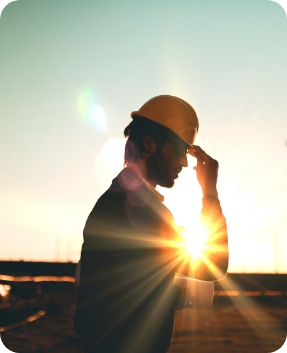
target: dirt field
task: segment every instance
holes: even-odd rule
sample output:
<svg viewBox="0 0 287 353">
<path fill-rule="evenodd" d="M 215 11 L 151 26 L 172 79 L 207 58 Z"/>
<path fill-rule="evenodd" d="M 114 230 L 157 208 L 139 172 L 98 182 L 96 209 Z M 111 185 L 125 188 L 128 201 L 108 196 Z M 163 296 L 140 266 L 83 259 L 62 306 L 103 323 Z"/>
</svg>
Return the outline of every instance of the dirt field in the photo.
<svg viewBox="0 0 287 353">
<path fill-rule="evenodd" d="M 269 353 L 278 350 L 284 343 L 287 331 L 287 297 L 214 297 L 213 308 L 202 308 L 198 307 L 191 310 L 187 309 L 177 312 L 173 342 L 168 353 L 186 353 L 190 352 L 201 353 L 221 352 L 232 353 Z M 57 283 L 44 285 L 40 304 L 44 306 L 47 314 L 34 321 L 2 333 L 1 338 L 6 347 L 14 352 L 41 353 L 49 352 L 70 353 L 82 352 L 85 342 L 72 331 L 73 317 L 77 295 L 77 288 L 71 283 L 61 284 Z"/>
</svg>

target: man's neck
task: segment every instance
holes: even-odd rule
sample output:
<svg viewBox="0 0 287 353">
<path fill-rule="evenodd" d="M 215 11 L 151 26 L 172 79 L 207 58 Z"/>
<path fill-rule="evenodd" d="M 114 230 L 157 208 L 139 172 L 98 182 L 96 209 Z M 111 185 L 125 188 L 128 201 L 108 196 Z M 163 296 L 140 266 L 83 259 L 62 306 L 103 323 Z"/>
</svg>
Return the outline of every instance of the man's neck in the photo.
<svg viewBox="0 0 287 353">
<path fill-rule="evenodd" d="M 147 170 L 145 161 L 141 160 L 140 162 L 134 163 L 129 162 L 127 166 L 127 168 L 128 168 L 132 170 L 136 173 L 142 178 L 144 179 L 151 185 L 155 188 L 156 187 L 156 183 L 147 176 Z"/>
</svg>

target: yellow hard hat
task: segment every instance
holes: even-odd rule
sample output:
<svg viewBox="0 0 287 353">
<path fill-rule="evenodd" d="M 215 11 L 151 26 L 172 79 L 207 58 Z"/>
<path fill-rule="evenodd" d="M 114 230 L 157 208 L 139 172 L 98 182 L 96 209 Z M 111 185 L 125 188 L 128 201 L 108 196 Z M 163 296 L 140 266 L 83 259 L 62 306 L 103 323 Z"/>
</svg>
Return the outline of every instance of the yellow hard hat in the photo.
<svg viewBox="0 0 287 353">
<path fill-rule="evenodd" d="M 199 123 L 196 113 L 192 107 L 186 102 L 178 97 L 167 95 L 159 95 L 148 100 L 138 111 L 134 111 L 131 113 L 131 117 L 140 116 L 151 120 L 166 127 L 172 131 L 190 146 L 192 146 L 198 131 Z M 194 156 L 192 149 L 191 148 L 187 151 Z"/>
</svg>

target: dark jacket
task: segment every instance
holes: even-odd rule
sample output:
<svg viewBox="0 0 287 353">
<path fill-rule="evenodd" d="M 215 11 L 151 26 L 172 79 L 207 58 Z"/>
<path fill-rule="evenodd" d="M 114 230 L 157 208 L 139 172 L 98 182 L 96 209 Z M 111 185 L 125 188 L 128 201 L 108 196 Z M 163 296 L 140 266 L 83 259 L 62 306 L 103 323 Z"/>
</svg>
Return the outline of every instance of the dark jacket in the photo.
<svg viewBox="0 0 287 353">
<path fill-rule="evenodd" d="M 182 240 L 174 225 L 174 220 L 168 209 L 163 205 L 155 194 L 146 186 L 138 175 L 129 169 L 124 169 L 113 181 L 109 189 L 100 197 L 89 216 L 84 229 L 84 240 L 81 256 L 81 277 L 78 300 L 75 314 L 74 331 L 89 341 L 84 352 L 127 353 L 155 353 L 166 352 L 171 342 L 176 301 L 178 293 L 178 289 L 173 283 L 174 276 L 182 259 L 183 249 L 177 245 Z"/>
</svg>

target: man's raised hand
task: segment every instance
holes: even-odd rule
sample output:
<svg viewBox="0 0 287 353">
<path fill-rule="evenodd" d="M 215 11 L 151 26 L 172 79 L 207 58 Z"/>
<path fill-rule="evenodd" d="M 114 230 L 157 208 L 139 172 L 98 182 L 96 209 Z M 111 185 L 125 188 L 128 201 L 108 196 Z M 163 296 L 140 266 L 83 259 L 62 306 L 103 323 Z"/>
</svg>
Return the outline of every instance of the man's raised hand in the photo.
<svg viewBox="0 0 287 353">
<path fill-rule="evenodd" d="M 203 196 L 210 195 L 218 196 L 216 185 L 217 181 L 219 164 L 218 162 L 203 151 L 199 146 L 193 145 L 192 147 L 194 155 L 197 159 L 197 166 L 193 168 L 196 172 L 198 181 L 202 188 Z"/>
</svg>

